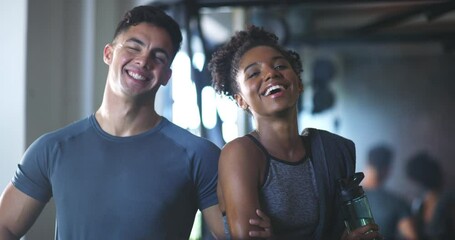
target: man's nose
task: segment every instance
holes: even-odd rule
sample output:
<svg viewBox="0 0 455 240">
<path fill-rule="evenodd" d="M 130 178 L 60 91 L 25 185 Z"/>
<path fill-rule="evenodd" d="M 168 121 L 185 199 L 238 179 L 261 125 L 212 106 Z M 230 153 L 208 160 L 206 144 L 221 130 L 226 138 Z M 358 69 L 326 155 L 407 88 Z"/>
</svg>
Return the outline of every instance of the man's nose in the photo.
<svg viewBox="0 0 455 240">
<path fill-rule="evenodd" d="M 143 55 L 138 55 L 135 59 L 135 63 L 139 65 L 141 67 L 146 69 L 150 69 L 152 66 L 152 62 L 148 54 L 141 54 Z"/>
</svg>

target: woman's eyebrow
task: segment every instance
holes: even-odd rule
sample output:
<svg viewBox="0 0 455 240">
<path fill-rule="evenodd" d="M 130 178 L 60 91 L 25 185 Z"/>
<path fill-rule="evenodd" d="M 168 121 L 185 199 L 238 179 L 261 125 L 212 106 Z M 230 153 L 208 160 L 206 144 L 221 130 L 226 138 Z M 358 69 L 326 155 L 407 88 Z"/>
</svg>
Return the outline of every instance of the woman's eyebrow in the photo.
<svg viewBox="0 0 455 240">
<path fill-rule="evenodd" d="M 259 64 L 259 62 L 254 62 L 248 65 L 244 68 L 244 72 L 246 72 L 249 68 Z"/>
<path fill-rule="evenodd" d="M 248 70 L 248 68 L 252 67 L 260 63 L 260 61 L 256 62 L 254 62 L 248 65 L 244 68 L 244 72 Z M 281 59 L 287 60 L 286 59 L 284 56 L 279 55 L 277 56 L 272 57 L 272 60 L 275 61 Z"/>
</svg>

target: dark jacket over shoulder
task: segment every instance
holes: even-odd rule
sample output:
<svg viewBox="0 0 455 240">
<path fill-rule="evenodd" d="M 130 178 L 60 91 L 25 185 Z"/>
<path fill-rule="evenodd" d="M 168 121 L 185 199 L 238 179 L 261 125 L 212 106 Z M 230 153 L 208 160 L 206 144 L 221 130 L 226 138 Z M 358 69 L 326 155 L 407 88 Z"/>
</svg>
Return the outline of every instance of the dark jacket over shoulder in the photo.
<svg viewBox="0 0 455 240">
<path fill-rule="evenodd" d="M 345 228 L 341 212 L 341 203 L 339 200 L 337 192 L 338 187 L 336 182 L 341 178 L 345 178 L 355 173 L 355 146 L 353 141 L 323 130 L 308 128 L 303 131 L 303 135 L 307 140 L 310 146 L 311 157 L 315 171 L 320 203 L 319 207 L 320 211 L 319 220 L 319 224 L 315 235 L 315 239 L 320 239 L 335 240 L 340 239 Z"/>
</svg>

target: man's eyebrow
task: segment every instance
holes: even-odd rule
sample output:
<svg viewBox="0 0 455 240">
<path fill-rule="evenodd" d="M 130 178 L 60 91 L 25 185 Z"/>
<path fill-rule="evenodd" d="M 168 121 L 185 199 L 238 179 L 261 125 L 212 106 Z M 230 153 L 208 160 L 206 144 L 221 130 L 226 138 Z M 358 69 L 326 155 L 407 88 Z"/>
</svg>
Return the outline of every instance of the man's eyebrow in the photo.
<svg viewBox="0 0 455 240">
<path fill-rule="evenodd" d="M 133 37 L 128 39 L 124 42 L 133 42 L 138 44 L 142 46 L 145 46 L 145 43 L 141 40 L 138 38 Z"/>
<path fill-rule="evenodd" d="M 154 53 L 161 53 L 165 55 L 167 59 L 169 59 L 169 55 L 166 51 L 165 49 L 161 48 L 156 48 L 151 51 Z"/>
<path fill-rule="evenodd" d="M 133 42 L 139 44 L 139 45 L 144 46 L 146 45 L 143 41 L 137 38 L 133 37 L 128 39 L 127 38 L 126 42 Z M 169 59 L 170 58 L 169 55 L 165 49 L 161 48 L 156 48 L 151 51 L 154 53 L 163 53 L 166 57 L 167 58 Z"/>
<path fill-rule="evenodd" d="M 138 44 L 142 46 L 146 45 L 145 44 L 144 42 L 137 38 L 133 37 L 128 39 L 127 38 L 126 42 L 133 42 Z"/>
</svg>

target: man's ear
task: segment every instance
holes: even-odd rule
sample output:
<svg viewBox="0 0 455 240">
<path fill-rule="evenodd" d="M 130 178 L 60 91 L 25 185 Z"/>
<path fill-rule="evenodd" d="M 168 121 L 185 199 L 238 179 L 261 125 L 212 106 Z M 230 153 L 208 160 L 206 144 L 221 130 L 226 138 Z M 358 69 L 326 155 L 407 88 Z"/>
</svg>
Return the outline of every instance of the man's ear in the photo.
<svg viewBox="0 0 455 240">
<path fill-rule="evenodd" d="M 166 86 L 168 83 L 172 75 L 172 70 L 169 66 L 168 69 L 167 69 L 164 77 L 162 78 L 164 78 L 161 84 L 162 86 Z"/>
<path fill-rule="evenodd" d="M 299 83 L 299 87 L 298 85 L 299 89 L 299 93 L 302 93 L 304 90 L 304 86 L 302 81 L 300 79 Z"/>
<path fill-rule="evenodd" d="M 238 106 L 245 110 L 249 109 L 248 108 L 248 104 L 245 101 L 243 97 L 239 94 L 234 94 L 234 98 L 236 101 Z"/>
<path fill-rule="evenodd" d="M 114 50 L 112 44 L 110 43 L 108 44 L 106 44 L 103 51 L 103 61 L 108 65 L 110 65 L 112 63 L 113 51 Z"/>
</svg>

